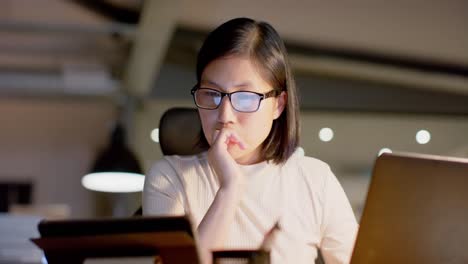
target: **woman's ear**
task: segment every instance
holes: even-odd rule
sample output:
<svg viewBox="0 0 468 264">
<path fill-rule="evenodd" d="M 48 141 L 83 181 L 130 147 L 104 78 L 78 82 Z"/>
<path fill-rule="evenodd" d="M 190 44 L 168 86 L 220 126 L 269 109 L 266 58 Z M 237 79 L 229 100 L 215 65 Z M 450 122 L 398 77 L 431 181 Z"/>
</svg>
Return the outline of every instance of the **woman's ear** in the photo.
<svg viewBox="0 0 468 264">
<path fill-rule="evenodd" d="M 274 119 L 276 120 L 281 115 L 284 110 L 287 103 L 287 93 L 284 91 L 282 91 L 280 95 L 276 98 L 276 106 L 274 114 Z"/>
</svg>

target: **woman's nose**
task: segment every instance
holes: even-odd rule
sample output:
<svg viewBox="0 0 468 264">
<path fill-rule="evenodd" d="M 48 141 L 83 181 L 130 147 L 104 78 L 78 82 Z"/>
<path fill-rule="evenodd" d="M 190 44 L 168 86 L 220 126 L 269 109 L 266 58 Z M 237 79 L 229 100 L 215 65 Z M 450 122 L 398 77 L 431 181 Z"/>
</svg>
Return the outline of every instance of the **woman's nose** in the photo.
<svg viewBox="0 0 468 264">
<path fill-rule="evenodd" d="M 235 116 L 235 111 L 232 106 L 230 100 L 228 96 L 224 96 L 222 99 L 220 104 L 218 108 L 218 121 L 222 123 L 228 123 L 233 121 Z"/>
</svg>

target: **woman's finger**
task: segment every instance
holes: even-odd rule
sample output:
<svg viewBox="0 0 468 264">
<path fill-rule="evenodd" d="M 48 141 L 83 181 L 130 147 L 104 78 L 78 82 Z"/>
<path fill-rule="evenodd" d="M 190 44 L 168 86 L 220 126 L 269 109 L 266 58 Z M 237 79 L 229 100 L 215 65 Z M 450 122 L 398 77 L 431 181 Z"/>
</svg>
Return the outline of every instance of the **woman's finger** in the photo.
<svg viewBox="0 0 468 264">
<path fill-rule="evenodd" d="M 236 132 L 232 130 L 227 128 L 224 128 L 220 130 L 216 130 L 213 134 L 213 138 L 215 138 L 214 144 L 212 145 L 218 145 L 216 144 L 224 143 L 227 148 L 235 146 L 237 146 L 242 150 L 246 148 L 246 144 L 243 141 L 237 134 Z"/>
</svg>

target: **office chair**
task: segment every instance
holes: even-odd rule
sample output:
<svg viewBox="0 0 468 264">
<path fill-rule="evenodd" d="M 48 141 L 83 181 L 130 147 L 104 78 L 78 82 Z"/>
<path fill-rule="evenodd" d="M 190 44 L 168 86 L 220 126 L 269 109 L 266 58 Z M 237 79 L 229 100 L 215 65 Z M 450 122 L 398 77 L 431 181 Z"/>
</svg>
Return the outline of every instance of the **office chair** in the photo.
<svg viewBox="0 0 468 264">
<path fill-rule="evenodd" d="M 194 108 L 171 108 L 166 111 L 160 119 L 159 128 L 159 141 L 162 152 L 165 155 L 192 155 L 200 153 L 207 149 L 198 143 L 202 130 L 201 123 L 199 118 L 198 111 Z"/>
<path fill-rule="evenodd" d="M 201 122 L 196 108 L 189 108 L 175 107 L 167 110 L 162 116 L 159 123 L 159 143 L 163 155 L 194 155 L 202 152 L 207 149 L 199 144 L 197 144 L 202 131 Z M 142 206 L 134 214 L 134 216 L 142 216 Z"/>
</svg>

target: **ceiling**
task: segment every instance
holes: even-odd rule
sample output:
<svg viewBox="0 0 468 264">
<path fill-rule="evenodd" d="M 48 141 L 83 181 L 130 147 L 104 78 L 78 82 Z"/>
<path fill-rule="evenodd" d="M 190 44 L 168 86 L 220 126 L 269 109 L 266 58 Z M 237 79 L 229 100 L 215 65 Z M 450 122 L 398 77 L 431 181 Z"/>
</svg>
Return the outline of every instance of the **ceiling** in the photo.
<svg viewBox="0 0 468 264">
<path fill-rule="evenodd" d="M 311 0 L 277 1 L 273 2 L 265 0 L 253 1 L 246 0 L 232 1 L 223 0 L 219 1 L 211 0 L 197 1 L 196 5 L 189 5 L 190 1 L 185 0 L 181 6 L 179 18 L 181 24 L 189 27 L 206 28 L 212 28 L 228 18 L 240 16 L 248 16 L 267 21 L 273 24 L 284 38 L 291 41 L 307 44 L 341 47 L 375 52 L 413 58 L 418 58 L 464 65 L 468 67 L 468 54 L 466 50 L 468 43 L 468 34 L 465 29 L 468 22 L 468 2 L 463 0 L 436 1 L 438 0 L 386 1 L 365 0 L 359 1 L 329 1 Z"/>
<path fill-rule="evenodd" d="M 397 56 L 468 66 L 468 53 L 464 52 L 468 42 L 468 35 L 465 30 L 468 19 L 468 2 L 460 0 L 436 1 L 438 0 L 386 1 L 365 0 L 354 2 L 309 0 L 277 1 L 258 0 L 253 2 L 246 0 L 231 1 L 223 0 L 199 0 L 195 4 L 188 0 L 178 0 L 176 1 L 160 1 L 159 7 L 163 9 L 169 5 L 177 5 L 176 23 L 183 27 L 206 30 L 210 30 L 230 18 L 244 16 L 266 21 L 272 24 L 287 41 L 309 45 L 318 45 L 380 53 Z M 74 2 L 90 8 L 100 15 L 122 22 L 133 23 L 139 20 L 139 12 L 145 5 L 143 0 L 106 0 L 96 1 L 76 0 Z M 23 0 L 17 2 L 29 2 Z"/>
<path fill-rule="evenodd" d="M 384 82 L 412 88 L 438 90 L 468 94 L 468 35 L 464 26 L 468 24 L 468 2 L 461 0 L 439 1 L 380 1 L 368 0 L 346 3 L 339 1 L 276 1 L 272 4 L 265 0 L 251 2 L 246 0 L 228 1 L 200 0 L 196 5 L 187 0 L 165 1 L 111 0 L 92 1 L 80 0 L 71 1 L 50 0 L 5 0 L 0 11 L 0 69 L 4 69 L 1 76 L 3 89 L 32 91 L 24 88 L 28 84 L 16 85 L 11 79 L 19 79 L 13 73 L 26 73 L 39 83 L 44 82 L 44 86 L 76 93 L 76 89 L 68 87 L 76 78 L 84 82 L 100 84 L 88 87 L 85 92 L 100 94 L 114 91 L 126 86 L 143 86 L 141 96 L 145 96 L 151 93 L 154 76 L 164 64 L 166 50 L 180 53 L 190 48 L 189 53 L 195 54 L 205 33 L 231 17 L 246 16 L 267 21 L 274 25 L 287 42 L 293 66 L 299 71 L 324 76 L 333 76 L 348 79 L 364 79 L 376 82 Z M 147 83 L 137 84 L 125 82 L 125 74 L 132 73 L 132 64 L 139 64 L 133 72 L 140 79 L 148 79 Z M 173 32 L 191 33 L 191 38 L 181 37 L 185 44 L 181 49 Z M 49 83 L 59 73 L 60 81 Z M 137 45 L 146 41 L 152 45 Z M 144 54 L 138 57 L 131 54 Z M 149 24 L 144 21 L 156 21 Z"/>
<path fill-rule="evenodd" d="M 181 100 L 188 98 L 185 88 L 192 84 L 194 59 L 204 35 L 222 22 L 232 17 L 247 16 L 267 21 L 274 25 L 286 41 L 301 90 L 302 108 L 310 114 L 323 112 L 340 114 L 351 113 L 358 115 L 365 113 L 413 113 L 418 115 L 441 114 L 449 119 L 456 115 L 455 124 L 468 114 L 468 34 L 466 30 L 468 23 L 468 2 L 460 0 L 438 1 L 384 1 L 366 0 L 355 2 L 306 0 L 296 1 L 229 1 L 200 0 L 196 2 L 184 0 L 141 1 L 122 0 L 118 1 L 4 0 L 0 12 L 0 96 L 18 95 L 31 97 L 70 96 L 100 96 L 112 94 L 130 86 L 126 76 L 133 72 L 134 76 L 149 80 L 143 85 L 143 99 Z M 365 118 L 357 122 L 364 126 L 371 121 Z M 344 121 L 338 118 L 342 124 L 353 123 L 352 119 Z M 163 23 L 147 23 L 159 19 L 164 19 Z M 368 137 L 364 136 L 355 142 L 362 142 Z M 392 127 L 397 123 L 389 122 L 386 126 Z M 180 82 L 178 87 L 170 86 L 175 82 Z M 333 149 L 336 155 L 341 146 Z M 310 145 L 311 150 L 321 145 Z M 397 138 L 395 131 L 391 137 Z M 380 118 L 374 115 L 374 121 Z M 345 153 L 340 158 L 348 157 Z"/>
</svg>

